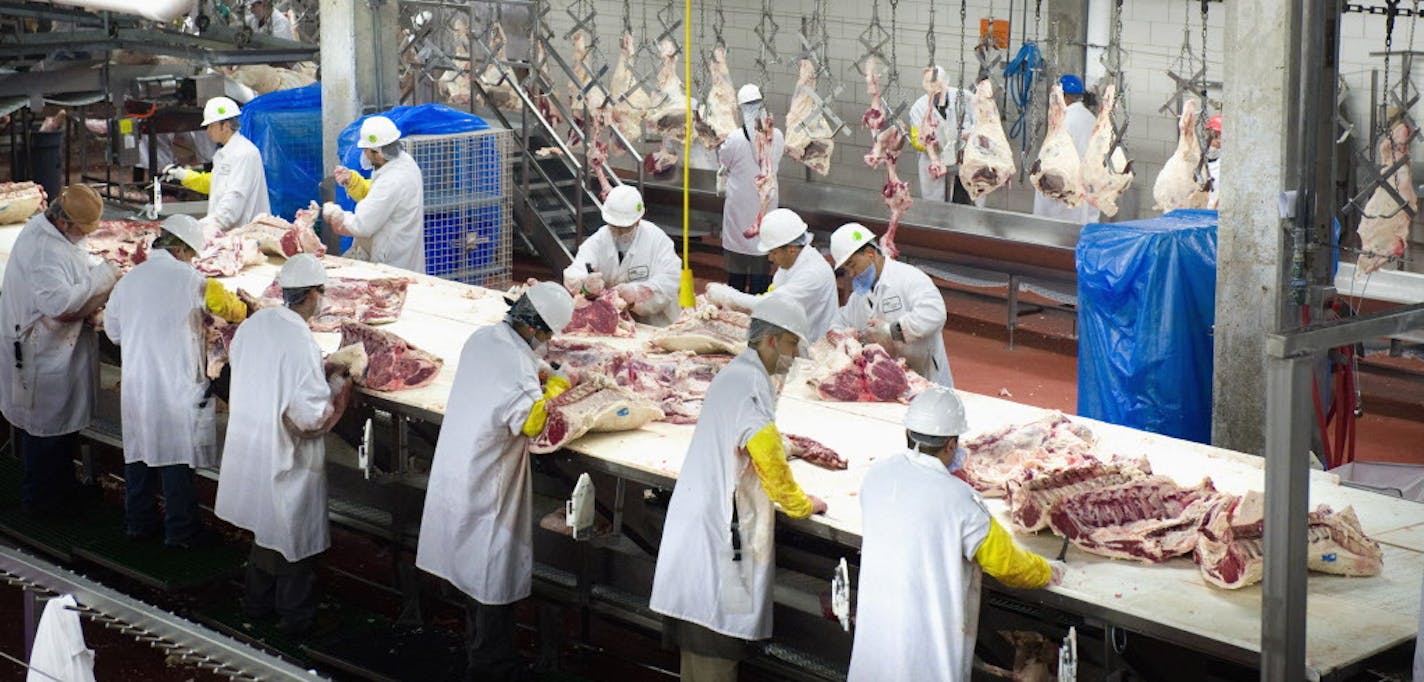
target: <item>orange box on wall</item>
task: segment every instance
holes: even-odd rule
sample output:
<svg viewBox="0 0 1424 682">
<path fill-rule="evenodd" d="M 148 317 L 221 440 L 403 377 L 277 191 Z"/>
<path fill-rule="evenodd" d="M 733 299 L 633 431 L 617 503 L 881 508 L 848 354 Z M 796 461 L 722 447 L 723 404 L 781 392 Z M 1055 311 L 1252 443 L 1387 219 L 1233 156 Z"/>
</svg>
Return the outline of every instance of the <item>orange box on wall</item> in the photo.
<svg viewBox="0 0 1424 682">
<path fill-rule="evenodd" d="M 980 22 L 979 35 L 981 40 L 992 32 L 995 47 L 999 49 L 1008 49 L 1010 37 L 1010 22 L 1005 19 L 995 19 L 981 18 Z"/>
</svg>

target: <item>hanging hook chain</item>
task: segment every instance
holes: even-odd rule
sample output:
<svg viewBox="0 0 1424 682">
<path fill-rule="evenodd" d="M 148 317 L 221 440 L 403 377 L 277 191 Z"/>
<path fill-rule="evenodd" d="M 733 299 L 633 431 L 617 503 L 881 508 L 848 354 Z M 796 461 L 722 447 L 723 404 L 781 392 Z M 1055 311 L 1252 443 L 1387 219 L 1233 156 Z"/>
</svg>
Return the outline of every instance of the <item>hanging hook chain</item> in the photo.
<svg viewBox="0 0 1424 682">
<path fill-rule="evenodd" d="M 928 27 L 926 35 L 926 42 L 928 54 L 928 65 L 932 67 L 936 62 L 936 39 L 935 35 L 936 29 L 935 21 L 936 17 L 936 10 L 934 0 L 929 0 L 929 18 Z"/>
</svg>

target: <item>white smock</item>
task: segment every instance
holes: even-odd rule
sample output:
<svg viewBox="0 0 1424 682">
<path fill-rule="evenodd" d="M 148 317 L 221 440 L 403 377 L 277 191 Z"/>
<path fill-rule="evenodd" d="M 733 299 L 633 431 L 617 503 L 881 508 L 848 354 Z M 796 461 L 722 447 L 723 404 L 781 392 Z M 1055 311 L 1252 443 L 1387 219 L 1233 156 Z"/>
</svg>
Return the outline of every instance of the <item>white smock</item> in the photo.
<svg viewBox="0 0 1424 682">
<path fill-rule="evenodd" d="M 874 464 L 866 474 L 859 494 L 863 518 L 861 564 L 856 614 L 856 627 L 848 680 L 876 681 L 969 680 L 977 630 L 981 570 L 973 558 L 990 530 L 990 517 L 976 491 L 950 473 L 938 458 L 907 449 Z"/>
<path fill-rule="evenodd" d="M 323 437 L 305 438 L 293 430 L 316 431 L 332 413 L 332 394 L 325 376 L 321 353 L 305 320 L 285 306 L 261 309 L 241 324 L 232 341 L 229 364 L 232 368 L 229 417 L 215 506 L 217 517 L 254 533 L 254 544 L 281 553 L 288 562 L 296 562 L 324 551 L 330 545 L 327 518 L 327 483 Z"/>
<path fill-rule="evenodd" d="M 763 295 L 754 295 L 728 288 L 725 293 L 732 298 L 737 306 L 745 310 L 751 310 L 762 296 L 773 295 L 788 296 L 807 314 L 810 338 L 806 340 L 808 344 L 823 337 L 836 321 L 839 307 L 839 297 L 834 272 L 822 254 L 812 246 L 808 245 L 803 247 L 796 260 L 789 269 L 778 268 L 773 275 L 770 289 Z"/>
<path fill-rule="evenodd" d="M 373 172 L 369 192 L 356 206 L 356 211 L 344 211 L 342 227 L 354 237 L 371 241 L 369 254 L 370 261 L 425 274 L 423 178 L 421 170 L 408 152 L 402 152 L 399 156 L 388 161 Z"/>
<path fill-rule="evenodd" d="M 772 584 L 775 562 L 773 536 L 775 511 L 745 450 L 746 444 L 761 429 L 773 422 L 776 397 L 770 378 L 755 349 L 748 349 L 729 363 L 711 382 L 669 505 L 653 581 L 650 608 L 658 613 L 698 625 L 724 635 L 745 640 L 767 639 L 772 635 Z M 731 532 L 734 496 L 741 539 L 741 561 L 734 561 Z"/>
<path fill-rule="evenodd" d="M 267 214 L 271 212 L 263 162 L 256 146 L 240 133 L 235 133 L 213 156 L 213 168 L 210 179 L 207 215 L 202 221 L 206 227 L 228 230 L 251 223 L 259 214 Z"/>
<path fill-rule="evenodd" d="M 206 344 L 203 330 L 205 277 L 190 265 L 176 260 L 167 250 L 156 249 L 116 285 L 104 311 L 104 331 L 121 349 L 121 401 L 125 463 L 142 462 L 150 466 L 187 465 L 196 467 L 215 465 L 215 398 L 206 395 L 209 384 L 205 371 Z"/>
<path fill-rule="evenodd" d="M 1101 211 L 1084 200 L 1075 208 L 1035 191 L 1033 215 L 1068 221 L 1078 224 L 1085 224 L 1097 221 Z M 1065 107 L 1065 125 L 1080 159 L 1085 151 L 1097 118 L 1079 101 Z"/>
<path fill-rule="evenodd" d="M 755 148 L 745 126 L 727 136 L 718 153 L 718 162 L 727 169 L 721 236 L 722 247 L 729 252 L 747 255 L 763 256 L 757 246 L 757 238 L 744 236 L 744 231 L 755 222 L 761 202 L 754 180 L 762 172 Z M 772 149 L 772 171 L 777 174 L 785 145 L 783 131 L 774 129 Z M 779 208 L 779 188 L 774 190 L 767 212 Z"/>
<path fill-rule="evenodd" d="M 49 600 L 45 605 L 37 628 L 29 662 L 30 669 L 26 677 L 26 682 L 94 682 L 94 651 L 86 647 L 79 612 L 70 609 L 78 604 L 72 595 L 66 594 Z"/>
<path fill-rule="evenodd" d="M 96 388 L 97 362 L 97 334 L 84 320 L 64 321 L 57 319 L 81 311 L 90 298 L 112 287 L 118 272 L 108 263 L 97 262 L 81 247 L 72 243 L 42 214 L 31 217 L 18 236 L 5 269 L 0 300 L 0 410 L 12 425 L 34 436 L 47 437 L 79 432 L 90 424 Z M 21 349 L 20 363 L 14 358 L 17 341 Z"/>
<path fill-rule="evenodd" d="M 946 201 L 946 182 L 957 175 L 955 154 L 956 144 L 955 125 L 959 118 L 958 108 L 961 101 L 964 105 L 964 118 L 960 128 L 960 137 L 968 134 L 975 124 L 974 96 L 972 92 L 953 87 L 946 88 L 947 106 L 943 115 L 937 110 L 930 112 L 929 94 L 921 95 L 911 107 L 908 120 L 911 126 L 922 127 L 927 112 L 937 124 L 936 134 L 942 151 L 940 157 L 947 174 L 940 178 L 934 178 L 929 171 L 931 164 L 929 153 L 917 152 L 917 161 L 920 198 L 938 201 Z"/>
<path fill-rule="evenodd" d="M 1220 175 L 1220 156 L 1216 159 L 1207 161 L 1206 168 L 1208 174 L 1212 181 L 1212 185 L 1209 195 L 1207 208 L 1215 210 L 1219 209 Z"/>
<path fill-rule="evenodd" d="M 247 13 L 246 24 L 254 33 L 259 33 L 287 40 L 297 40 L 292 25 L 285 13 L 274 8 L 266 23 L 260 24 L 255 14 Z"/>
<path fill-rule="evenodd" d="M 415 566 L 447 581 L 482 605 L 505 605 L 530 596 L 533 566 L 532 529 L 532 493 L 528 441 L 521 430 L 541 392 L 536 357 L 526 341 L 508 324 L 502 322 L 474 331 L 463 347 L 432 464 L 421 523 Z"/>
<path fill-rule="evenodd" d="M 671 239 L 656 224 L 643 220 L 637 225 L 629 250 L 620 257 L 611 229 L 605 225 L 580 244 L 572 263 L 563 273 L 564 285 L 576 290 L 591 271 L 602 274 L 606 287 L 611 288 L 627 283 L 644 284 L 652 289 L 653 297 L 629 310 L 637 321 L 654 326 L 667 326 L 676 320 L 680 314 L 678 299 L 680 283 L 681 264 Z"/>
<path fill-rule="evenodd" d="M 851 293 L 837 320 L 837 326 L 866 331 L 871 320 L 880 320 L 888 324 L 898 322 L 905 341 L 895 343 L 889 352 L 905 359 L 910 368 L 932 382 L 953 389 L 953 381 L 943 339 L 946 311 L 942 295 L 929 276 L 915 267 L 886 257 L 883 270 L 869 294 Z"/>
</svg>

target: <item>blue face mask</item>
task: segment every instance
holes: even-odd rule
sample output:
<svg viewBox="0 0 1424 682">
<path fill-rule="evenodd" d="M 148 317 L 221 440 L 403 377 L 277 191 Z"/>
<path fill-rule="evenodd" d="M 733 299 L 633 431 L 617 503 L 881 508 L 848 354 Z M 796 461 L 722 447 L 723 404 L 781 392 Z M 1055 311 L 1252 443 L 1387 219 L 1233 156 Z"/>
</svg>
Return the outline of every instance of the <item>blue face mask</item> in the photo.
<svg viewBox="0 0 1424 682">
<path fill-rule="evenodd" d="M 861 273 L 853 278 L 852 283 L 853 292 L 861 294 L 867 294 L 872 290 L 876 277 L 877 273 L 875 264 L 873 262 L 867 267 Z"/>
</svg>

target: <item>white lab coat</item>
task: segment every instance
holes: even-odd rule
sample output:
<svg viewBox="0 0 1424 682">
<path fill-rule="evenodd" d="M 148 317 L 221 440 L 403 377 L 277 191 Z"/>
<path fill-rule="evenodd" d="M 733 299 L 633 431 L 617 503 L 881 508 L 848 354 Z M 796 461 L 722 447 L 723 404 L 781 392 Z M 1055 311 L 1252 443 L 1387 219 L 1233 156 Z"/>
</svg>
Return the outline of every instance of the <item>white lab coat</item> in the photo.
<svg viewBox="0 0 1424 682">
<path fill-rule="evenodd" d="M 372 262 L 385 264 L 425 274 L 424 225 L 424 205 L 422 172 L 409 153 L 404 152 L 373 171 L 369 194 L 357 203 L 355 212 L 344 212 L 343 228 L 354 237 L 371 240 L 370 258 Z"/>
<path fill-rule="evenodd" d="M 754 181 L 761 171 L 754 144 L 748 136 L 747 129 L 743 127 L 729 135 L 717 153 L 720 166 L 727 168 L 726 190 L 723 210 L 722 231 L 722 245 L 724 249 L 736 253 L 748 255 L 762 255 L 757 246 L 757 238 L 746 238 L 743 233 L 755 222 L 761 201 Z M 784 134 L 779 128 L 773 133 L 772 156 L 772 170 L 779 173 L 779 164 L 785 148 Z M 774 191 L 767 213 L 779 207 L 779 189 Z"/>
<path fill-rule="evenodd" d="M 702 626 L 724 635 L 746 640 L 766 639 L 772 635 L 772 582 L 774 571 L 774 509 L 744 448 L 753 435 L 775 420 L 776 396 L 770 378 L 754 348 L 746 350 L 727 365 L 711 382 L 669 505 L 655 571 L 650 606 L 655 612 Z M 734 561 L 730 526 L 735 496 L 741 539 L 741 562 Z"/>
<path fill-rule="evenodd" d="M 240 133 L 235 133 L 213 156 L 213 168 L 210 180 L 208 213 L 204 220 L 207 225 L 222 230 L 227 230 L 248 224 L 259 214 L 267 214 L 271 212 L 263 162 L 256 146 Z"/>
<path fill-rule="evenodd" d="M 1208 208 L 1215 210 L 1219 208 L 1220 176 L 1220 156 L 1215 160 L 1209 160 L 1206 165 L 1207 172 L 1212 180 L 1212 187 L 1209 195 Z"/>
<path fill-rule="evenodd" d="M 1033 214 L 1039 216 L 1084 224 L 1096 222 L 1101 212 L 1084 200 L 1075 208 L 1035 191 Z M 1065 112 L 1065 125 L 1080 159 L 1086 149 L 1096 118 L 1080 101 L 1067 106 Z"/>
<path fill-rule="evenodd" d="M 296 40 L 292 25 L 284 12 L 278 11 L 274 8 L 267 23 L 260 25 L 256 16 L 250 13 L 246 17 L 246 25 L 254 32 L 268 35 L 278 38 L 289 40 Z"/>
<path fill-rule="evenodd" d="M 30 669 L 26 677 L 27 682 L 90 682 L 94 682 L 94 652 L 86 646 L 79 613 L 68 608 L 77 606 L 74 596 L 67 594 L 49 600 L 46 604 L 35 633 L 35 638 L 29 661 Z"/>
<path fill-rule="evenodd" d="M 535 402 L 542 397 L 536 357 L 526 341 L 508 324 L 498 323 L 475 331 L 464 345 L 433 460 L 423 512 L 415 566 L 444 579 L 475 600 L 488 606 L 514 603 L 531 595 L 532 565 L 532 494 L 528 440 L 521 432 Z"/>
<path fill-rule="evenodd" d="M 206 278 L 190 265 L 177 260 L 166 250 L 156 249 L 115 286 L 104 312 L 105 333 L 122 348 L 121 389 L 125 463 L 142 462 L 152 467 L 182 464 L 196 467 L 215 465 L 215 398 L 206 396 L 209 383 L 205 373 L 204 292 Z"/>
<path fill-rule="evenodd" d="M 959 120 L 958 108 L 961 94 L 964 107 L 964 117 L 960 130 L 960 136 L 967 135 L 975 123 L 974 94 L 970 91 L 948 86 L 946 93 L 948 100 L 946 112 L 942 117 L 937 110 L 930 114 L 937 123 L 937 134 L 941 150 L 941 161 L 947 171 L 947 175 L 936 179 L 929 172 L 931 161 L 928 153 L 918 152 L 917 157 L 920 198 L 945 202 L 947 181 L 955 176 L 956 160 L 954 156 L 956 147 L 955 123 Z M 927 112 L 930 110 L 929 95 L 920 96 L 910 109 L 909 124 L 915 127 L 921 127 Z M 925 131 L 921 130 L 919 134 L 924 135 Z"/>
<path fill-rule="evenodd" d="M 641 283 L 653 288 L 653 297 L 632 313 L 637 321 L 656 326 L 668 326 L 680 316 L 679 295 L 681 264 L 671 240 L 656 224 L 641 220 L 628 251 L 620 259 L 611 229 L 605 225 L 580 244 L 572 263 L 563 273 L 564 283 L 574 289 L 589 275 L 590 269 L 603 275 L 606 286 L 611 288 L 623 283 Z"/>
<path fill-rule="evenodd" d="M 778 268 L 774 274 L 768 295 L 772 294 L 790 296 L 807 314 L 812 338 L 805 340 L 809 343 L 822 338 L 835 322 L 838 314 L 839 298 L 834 272 L 822 254 L 812 246 L 808 245 L 803 248 L 790 269 Z M 760 296 L 732 290 L 728 293 L 735 299 L 738 306 L 748 311 L 754 307 Z"/>
<path fill-rule="evenodd" d="M 97 363 L 97 334 L 84 320 L 63 322 L 56 319 L 80 311 L 89 299 L 111 287 L 118 273 L 107 263 L 95 262 L 83 248 L 72 243 L 40 213 L 26 223 L 13 246 L 0 289 L 0 411 L 12 425 L 36 436 L 55 436 L 78 432 L 89 425 L 96 387 Z M 21 363 L 15 360 L 16 341 L 21 345 Z"/>
<path fill-rule="evenodd" d="M 261 309 L 240 325 L 231 344 L 230 363 L 232 369 L 229 417 L 215 506 L 217 517 L 253 532 L 255 544 L 281 553 L 291 563 L 323 552 L 329 545 L 324 439 L 302 437 L 292 429 L 316 431 L 331 416 L 333 396 L 325 376 L 321 353 L 305 320 L 286 307 Z"/>
<path fill-rule="evenodd" d="M 969 680 L 977 630 L 981 572 L 973 557 L 990 532 L 990 517 L 976 491 L 951 474 L 938 458 L 908 449 L 874 464 L 866 474 L 860 492 L 863 521 L 860 580 L 857 603 L 855 636 L 848 678 L 853 681 Z"/>
<path fill-rule="evenodd" d="M 909 367 L 933 383 L 952 388 L 953 381 L 943 339 L 946 311 L 942 295 L 929 276 L 914 266 L 886 258 L 883 272 L 868 295 L 852 292 L 837 319 L 837 326 L 865 330 L 871 320 L 881 320 L 888 324 L 899 322 L 905 341 L 887 349 L 893 354 L 904 358 Z"/>
</svg>

